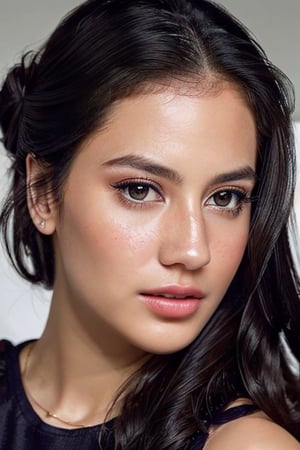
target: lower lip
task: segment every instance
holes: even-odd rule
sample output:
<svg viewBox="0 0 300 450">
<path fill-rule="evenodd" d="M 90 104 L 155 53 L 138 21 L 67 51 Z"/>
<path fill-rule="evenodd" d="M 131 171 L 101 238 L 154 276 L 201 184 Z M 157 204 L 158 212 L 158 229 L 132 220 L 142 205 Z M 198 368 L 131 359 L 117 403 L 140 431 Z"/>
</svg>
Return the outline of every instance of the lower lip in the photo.
<svg viewBox="0 0 300 450">
<path fill-rule="evenodd" d="M 172 298 L 166 298 L 158 296 L 154 296 L 141 295 L 143 301 L 149 309 L 158 315 L 168 318 L 180 319 L 188 317 L 194 314 L 199 308 L 201 300 L 196 298 L 188 298 L 184 299 Z"/>
</svg>

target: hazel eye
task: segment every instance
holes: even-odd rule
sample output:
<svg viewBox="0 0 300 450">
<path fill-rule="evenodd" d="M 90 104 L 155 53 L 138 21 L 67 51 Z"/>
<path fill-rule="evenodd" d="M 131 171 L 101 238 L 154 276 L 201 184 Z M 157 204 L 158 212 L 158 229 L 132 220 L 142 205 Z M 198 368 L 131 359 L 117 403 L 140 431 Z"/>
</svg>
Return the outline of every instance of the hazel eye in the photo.
<svg viewBox="0 0 300 450">
<path fill-rule="evenodd" d="M 125 200 L 132 203 L 144 203 L 157 202 L 161 201 L 162 197 L 158 190 L 157 186 L 153 186 L 150 182 L 132 181 L 124 181 L 112 187 L 117 189 Z"/>
<path fill-rule="evenodd" d="M 127 198 L 137 201 L 145 201 L 147 198 L 147 201 L 155 200 L 157 194 L 156 193 L 150 186 L 143 184 L 133 184 L 133 183 L 124 188 L 124 196 L 125 194 Z"/>
<path fill-rule="evenodd" d="M 207 200 L 206 204 L 210 206 L 230 210 L 234 210 L 238 208 L 246 197 L 246 193 L 241 191 L 236 190 L 232 190 L 226 189 L 228 190 L 221 190 L 215 193 Z"/>
<path fill-rule="evenodd" d="M 217 192 L 213 197 L 214 201 L 216 205 L 222 207 L 235 206 L 235 202 L 236 203 L 240 200 L 240 196 L 239 196 L 235 193 L 228 191 Z"/>
</svg>

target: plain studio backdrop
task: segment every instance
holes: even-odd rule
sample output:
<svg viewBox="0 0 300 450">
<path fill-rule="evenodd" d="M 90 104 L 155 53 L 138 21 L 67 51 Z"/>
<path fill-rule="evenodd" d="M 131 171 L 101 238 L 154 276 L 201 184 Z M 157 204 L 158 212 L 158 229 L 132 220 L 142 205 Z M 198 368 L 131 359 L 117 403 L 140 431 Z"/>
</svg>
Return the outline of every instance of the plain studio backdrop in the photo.
<svg viewBox="0 0 300 450">
<path fill-rule="evenodd" d="M 227 7 L 251 29 L 273 62 L 286 72 L 296 86 L 296 94 L 300 87 L 300 58 L 295 56 L 299 54 L 300 30 L 300 0 L 251 0 L 219 0 L 223 5 Z M 18 61 L 23 51 L 39 47 L 49 35 L 63 15 L 82 2 L 73 0 L 0 0 L 0 80 L 12 64 Z M 38 337 L 43 329 L 47 316 L 51 293 L 21 280 L 9 265 L 1 247 L 0 249 L 0 338 L 7 338 L 16 343 L 28 339 Z M 3 149 L 0 144 L 0 201 L 4 196 L 8 187 L 8 173 L 9 162 L 6 157 Z M 296 104 L 295 123 L 297 145 L 300 155 L 300 107 L 298 99 Z M 295 205 L 298 218 L 300 225 L 300 182 Z"/>
</svg>

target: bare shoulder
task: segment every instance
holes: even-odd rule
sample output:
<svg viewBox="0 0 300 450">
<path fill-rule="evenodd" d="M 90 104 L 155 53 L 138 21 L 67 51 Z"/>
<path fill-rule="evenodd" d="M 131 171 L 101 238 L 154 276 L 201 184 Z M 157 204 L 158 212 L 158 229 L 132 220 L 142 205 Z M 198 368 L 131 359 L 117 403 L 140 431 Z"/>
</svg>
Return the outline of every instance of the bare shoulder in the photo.
<svg viewBox="0 0 300 450">
<path fill-rule="evenodd" d="M 203 450 L 300 450 L 300 444 L 285 430 L 273 422 L 261 412 L 260 412 L 229 422 L 212 430 L 205 446 Z"/>
</svg>

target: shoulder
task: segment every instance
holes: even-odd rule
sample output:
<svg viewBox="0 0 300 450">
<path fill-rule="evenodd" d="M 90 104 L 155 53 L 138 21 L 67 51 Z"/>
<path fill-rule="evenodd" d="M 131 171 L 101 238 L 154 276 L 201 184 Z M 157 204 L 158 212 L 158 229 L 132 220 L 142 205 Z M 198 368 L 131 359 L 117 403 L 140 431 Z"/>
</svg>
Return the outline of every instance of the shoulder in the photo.
<svg viewBox="0 0 300 450">
<path fill-rule="evenodd" d="M 258 412 L 251 415 L 237 419 L 215 428 L 211 431 L 204 450 L 288 450 L 300 450 L 300 444 L 285 430 L 273 422 L 262 412 Z"/>
<path fill-rule="evenodd" d="M 7 396 L 7 354 L 8 350 L 11 346 L 10 342 L 4 340 L 0 340 L 0 406 L 4 402 Z"/>
<path fill-rule="evenodd" d="M 6 370 L 6 365 L 5 356 L 8 350 L 11 346 L 12 344 L 8 341 L 4 340 L 0 340 L 0 382 L 3 377 L 4 377 Z"/>
<path fill-rule="evenodd" d="M 2 386 L 5 382 L 8 376 L 8 370 L 9 372 L 8 366 L 11 366 L 11 359 L 12 361 L 14 355 L 17 354 L 17 347 L 13 345 L 10 341 L 6 340 L 0 340 L 0 386 Z"/>
</svg>

